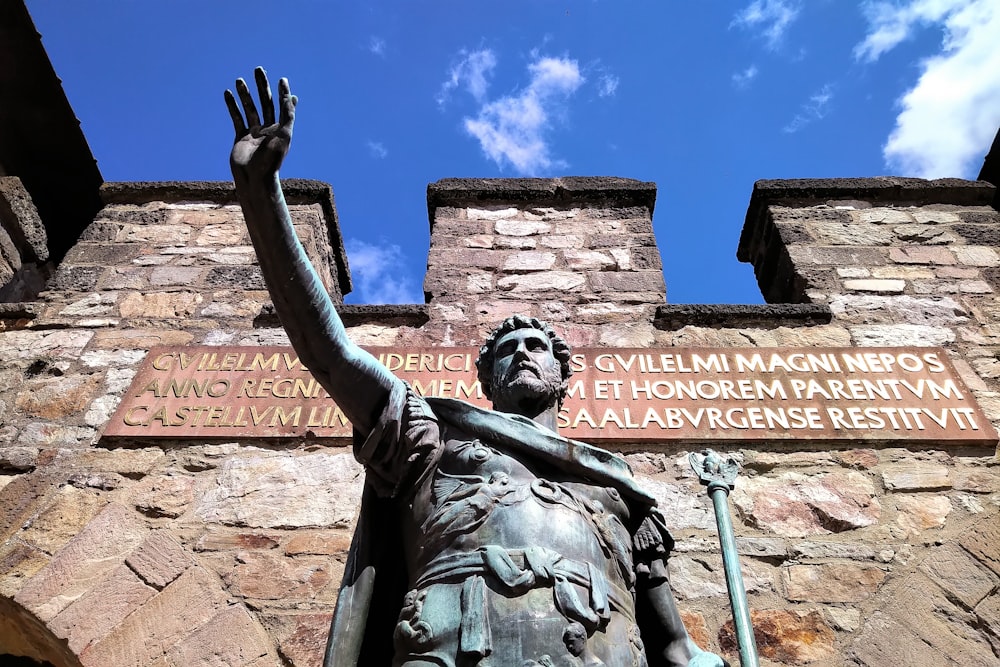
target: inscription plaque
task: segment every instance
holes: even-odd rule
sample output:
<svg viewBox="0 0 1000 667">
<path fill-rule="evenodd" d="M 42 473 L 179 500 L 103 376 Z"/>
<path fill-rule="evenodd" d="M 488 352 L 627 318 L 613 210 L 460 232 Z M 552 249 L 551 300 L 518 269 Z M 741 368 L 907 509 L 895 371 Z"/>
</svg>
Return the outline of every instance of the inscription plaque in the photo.
<svg viewBox="0 0 1000 667">
<path fill-rule="evenodd" d="M 916 440 L 955 444 L 995 445 L 996 432 L 954 370 L 944 350 L 937 348 L 813 348 L 803 349 L 725 348 L 581 349 L 572 355 L 569 394 L 558 419 L 561 434 L 584 441 L 822 440 L 831 442 Z M 159 347 L 151 349 L 103 435 L 118 437 L 207 438 L 282 437 L 349 438 L 352 426 L 289 347 L 199 347 Z M 475 376 L 476 348 L 367 348 L 373 355 L 420 394 L 459 398 L 488 408 Z"/>
</svg>

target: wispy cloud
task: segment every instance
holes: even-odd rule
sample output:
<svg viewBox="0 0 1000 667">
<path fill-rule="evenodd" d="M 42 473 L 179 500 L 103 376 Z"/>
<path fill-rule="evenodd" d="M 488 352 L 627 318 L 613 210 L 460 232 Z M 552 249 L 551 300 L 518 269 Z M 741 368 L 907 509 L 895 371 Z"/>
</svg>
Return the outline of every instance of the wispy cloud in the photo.
<svg viewBox="0 0 1000 667">
<path fill-rule="evenodd" d="M 497 60 L 491 49 L 484 49 L 471 52 L 463 50 L 459 52 L 460 58 L 457 63 L 451 66 L 448 77 L 442 85 L 436 99 L 439 106 L 444 106 L 452 92 L 460 86 L 464 87 L 475 100 L 480 101 L 485 97 L 489 84 L 488 79 L 496 65 Z"/>
<path fill-rule="evenodd" d="M 608 74 L 602 74 L 597 82 L 598 94 L 601 97 L 605 97 L 614 96 L 619 85 L 619 77 Z"/>
<path fill-rule="evenodd" d="M 749 87 L 758 74 L 758 68 L 754 65 L 750 65 L 744 71 L 737 72 L 732 75 L 732 81 L 734 86 L 739 89 L 744 89 Z"/>
<path fill-rule="evenodd" d="M 993 0 L 911 0 L 905 3 L 865 2 L 862 7 L 870 25 L 865 39 L 854 48 L 855 59 L 871 63 L 922 28 L 940 27 L 944 34 L 940 52 L 921 61 L 918 81 L 898 101 L 900 113 L 883 149 L 883 156 L 888 167 L 903 174 L 929 178 L 945 177 L 973 177 L 1000 123 L 1000 23 L 1000 4 Z"/>
<path fill-rule="evenodd" d="M 388 151 L 381 142 L 367 141 L 367 146 L 372 157 L 378 159 L 383 159 L 388 156 Z"/>
<path fill-rule="evenodd" d="M 755 0 L 735 15 L 730 25 L 757 32 L 763 37 L 768 49 L 775 50 L 780 46 L 788 28 L 798 16 L 800 9 L 800 0 Z"/>
<path fill-rule="evenodd" d="M 513 94 L 482 103 L 476 117 L 464 119 L 464 129 L 478 140 L 485 154 L 502 169 L 507 166 L 524 175 L 541 173 L 565 164 L 551 156 L 546 133 L 552 129 L 551 117 L 560 113 L 565 102 L 585 81 L 577 61 L 569 58 L 542 57 L 534 53 L 534 60 L 528 66 L 530 81 L 525 88 Z"/>
<path fill-rule="evenodd" d="M 391 304 L 424 303 L 423 292 L 415 285 L 415 281 L 411 276 L 400 273 L 405 265 L 403 253 L 398 245 L 383 243 L 379 245 L 373 245 L 357 239 L 346 239 L 345 246 L 349 260 L 349 264 L 357 295 L 365 304 Z"/>
<path fill-rule="evenodd" d="M 385 56 L 386 41 L 382 38 L 377 36 L 371 36 L 369 42 L 368 48 L 370 52 L 381 57 Z"/>
<path fill-rule="evenodd" d="M 827 115 L 830 103 L 833 98 L 833 88 L 831 84 L 826 84 L 809 98 L 801 107 L 800 111 L 782 130 L 787 133 L 795 133 L 807 125 L 823 118 Z"/>
</svg>

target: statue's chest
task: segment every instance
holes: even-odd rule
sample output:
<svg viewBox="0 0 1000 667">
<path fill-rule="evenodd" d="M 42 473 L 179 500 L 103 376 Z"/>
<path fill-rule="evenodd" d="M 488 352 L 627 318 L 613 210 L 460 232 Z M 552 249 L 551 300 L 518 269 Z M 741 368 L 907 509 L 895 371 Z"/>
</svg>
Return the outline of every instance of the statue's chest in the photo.
<svg viewBox="0 0 1000 667">
<path fill-rule="evenodd" d="M 562 471 L 500 449 L 492 444 L 459 433 L 444 440 L 436 469 L 427 478 L 412 507 L 413 519 L 420 537 L 420 562 L 444 551 L 469 551 L 491 544 L 510 549 L 539 546 L 590 562 L 619 562 L 621 566 L 631 568 L 631 538 L 625 526 L 629 510 L 616 490 L 569 478 Z"/>
</svg>

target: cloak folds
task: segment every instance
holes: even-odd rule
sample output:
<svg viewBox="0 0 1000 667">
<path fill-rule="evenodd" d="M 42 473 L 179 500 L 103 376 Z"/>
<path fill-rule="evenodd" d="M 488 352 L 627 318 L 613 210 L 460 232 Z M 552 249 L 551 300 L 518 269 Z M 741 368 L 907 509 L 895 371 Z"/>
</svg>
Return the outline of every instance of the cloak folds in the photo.
<svg viewBox="0 0 1000 667">
<path fill-rule="evenodd" d="M 384 480 L 373 479 L 370 470 L 366 476 L 359 517 L 352 542 L 326 648 L 324 667 L 389 667 L 393 657 L 393 633 L 408 585 L 399 512 L 403 510 L 399 498 L 382 497 L 375 490 L 385 491 Z M 543 461 L 576 478 L 616 489 L 635 510 L 633 516 L 642 516 L 656 501 L 636 484 L 625 461 L 610 452 L 562 437 L 523 417 L 482 409 L 459 400 L 429 397 L 424 399 L 441 425 L 450 426 L 519 457 Z M 400 438 L 400 415 L 408 392 L 400 382 L 401 391 L 394 391 L 373 433 L 366 440 L 357 436 L 355 448 L 361 460 L 366 460 L 361 451 L 383 441 L 383 434 Z"/>
</svg>

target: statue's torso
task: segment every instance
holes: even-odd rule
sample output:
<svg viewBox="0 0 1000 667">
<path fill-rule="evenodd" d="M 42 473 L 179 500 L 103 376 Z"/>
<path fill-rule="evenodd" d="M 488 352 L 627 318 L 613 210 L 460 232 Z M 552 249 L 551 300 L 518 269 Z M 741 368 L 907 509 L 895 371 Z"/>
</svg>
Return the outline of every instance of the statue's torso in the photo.
<svg viewBox="0 0 1000 667">
<path fill-rule="evenodd" d="M 632 593 L 634 581 L 628 509 L 617 490 L 570 479 L 539 462 L 517 457 L 447 426 L 441 434 L 440 459 L 416 490 L 404 518 L 410 591 L 396 630 L 396 664 L 421 664 L 421 658 L 443 665 L 503 665 L 546 664 L 544 656 L 549 656 L 552 665 L 593 664 L 596 656 L 609 667 L 642 664 Z M 588 628 L 587 654 L 574 658 L 563 643 L 563 634 L 574 619 Z"/>
</svg>

